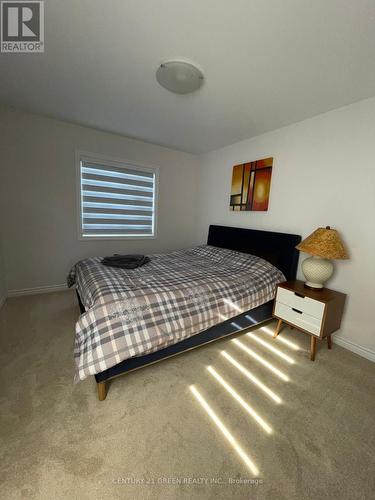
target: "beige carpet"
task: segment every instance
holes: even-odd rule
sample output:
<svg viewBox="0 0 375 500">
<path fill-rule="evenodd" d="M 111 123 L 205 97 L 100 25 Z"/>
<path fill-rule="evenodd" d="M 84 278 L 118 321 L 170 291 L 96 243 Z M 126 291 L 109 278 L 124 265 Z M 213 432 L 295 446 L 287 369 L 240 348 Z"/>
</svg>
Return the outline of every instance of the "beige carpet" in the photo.
<svg viewBox="0 0 375 500">
<path fill-rule="evenodd" d="M 261 358 L 255 359 L 233 342 L 227 339 L 162 362 L 112 381 L 106 401 L 99 403 L 93 378 L 73 386 L 73 346 L 74 324 L 78 311 L 72 291 L 52 294 L 8 299 L 0 314 L 1 346 L 1 498 L 62 499 L 192 499 L 230 498 L 289 499 L 371 499 L 375 490 L 375 364 L 335 345 L 330 352 L 323 342 L 319 347 L 315 364 L 306 357 L 310 339 L 297 331 L 283 330 L 281 336 L 298 346 L 299 351 L 270 336 L 274 323 L 263 329 L 253 330 L 255 335 L 294 360 L 292 364 L 242 332 L 238 338 L 242 344 Z M 188 387 L 193 384 L 215 415 L 210 416 Z M 223 350 L 250 372 L 251 380 L 221 354 Z M 210 364 L 222 378 L 218 380 L 206 369 Z M 281 370 L 290 380 L 285 382 L 271 367 Z M 259 470 L 258 483 L 251 483 L 255 466 Z M 212 418 L 220 425 L 225 425 L 225 430 L 218 428 Z M 267 368 L 258 359 L 271 363 Z"/>
</svg>

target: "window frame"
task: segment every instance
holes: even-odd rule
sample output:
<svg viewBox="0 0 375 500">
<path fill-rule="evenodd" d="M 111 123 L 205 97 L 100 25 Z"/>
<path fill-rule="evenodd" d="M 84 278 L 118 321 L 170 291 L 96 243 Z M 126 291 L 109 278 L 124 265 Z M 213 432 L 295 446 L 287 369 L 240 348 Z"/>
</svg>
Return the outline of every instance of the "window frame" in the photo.
<svg viewBox="0 0 375 500">
<path fill-rule="evenodd" d="M 159 167 L 155 165 L 145 164 L 128 160 L 116 158 L 106 155 L 79 150 L 75 151 L 76 174 L 77 224 L 78 236 L 78 240 L 83 241 L 126 240 L 132 240 L 157 239 L 157 218 L 158 198 L 159 176 Z M 82 217 L 81 182 L 81 161 L 89 161 L 101 164 L 105 166 L 121 168 L 127 169 L 132 168 L 136 170 L 155 174 L 153 205 L 154 207 L 153 218 L 153 230 L 151 235 L 121 235 L 115 236 L 105 235 L 101 236 L 97 235 L 90 235 L 84 236 L 83 231 Z"/>
</svg>

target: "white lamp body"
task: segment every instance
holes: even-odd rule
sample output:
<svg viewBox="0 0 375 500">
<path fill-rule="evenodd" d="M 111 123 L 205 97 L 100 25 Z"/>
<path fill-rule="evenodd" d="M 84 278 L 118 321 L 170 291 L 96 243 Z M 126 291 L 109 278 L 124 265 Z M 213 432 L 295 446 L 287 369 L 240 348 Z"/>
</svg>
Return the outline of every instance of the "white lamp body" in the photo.
<svg viewBox="0 0 375 500">
<path fill-rule="evenodd" d="M 312 256 L 302 261 L 302 270 L 306 280 L 305 286 L 313 288 L 320 289 L 324 288 L 324 283 L 332 276 L 333 270 L 333 266 L 332 262 L 326 259 L 316 256 Z"/>
</svg>

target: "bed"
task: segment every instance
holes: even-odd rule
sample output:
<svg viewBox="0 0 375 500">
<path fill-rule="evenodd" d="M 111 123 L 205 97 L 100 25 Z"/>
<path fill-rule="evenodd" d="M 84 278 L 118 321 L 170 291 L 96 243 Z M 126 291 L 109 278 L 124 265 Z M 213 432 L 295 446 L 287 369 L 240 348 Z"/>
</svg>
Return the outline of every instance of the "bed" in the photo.
<svg viewBox="0 0 375 500">
<path fill-rule="evenodd" d="M 272 307 L 277 283 L 295 278 L 298 260 L 298 252 L 295 248 L 302 238 L 297 235 L 214 225 L 210 225 L 207 244 L 166 254 L 151 255 L 151 262 L 134 270 L 121 270 L 102 266 L 100 258 L 85 259 L 74 266 L 68 278 L 69 286 L 75 285 L 81 313 L 76 326 L 75 349 L 76 370 L 75 382 L 94 374 L 97 384 L 99 401 L 105 399 L 109 380 L 131 371 L 235 333 L 239 330 L 269 320 L 272 316 Z"/>
</svg>

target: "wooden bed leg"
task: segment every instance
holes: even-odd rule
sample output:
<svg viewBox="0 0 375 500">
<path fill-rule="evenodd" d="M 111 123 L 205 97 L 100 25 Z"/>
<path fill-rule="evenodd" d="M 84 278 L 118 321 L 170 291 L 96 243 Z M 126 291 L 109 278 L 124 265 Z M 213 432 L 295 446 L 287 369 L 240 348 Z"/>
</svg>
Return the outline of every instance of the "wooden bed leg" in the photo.
<svg viewBox="0 0 375 500">
<path fill-rule="evenodd" d="M 278 322 L 273 338 L 276 338 L 278 335 L 280 331 L 282 323 L 282 320 L 280 319 L 279 318 Z"/>
<path fill-rule="evenodd" d="M 97 383 L 98 395 L 99 401 L 102 401 L 106 399 L 107 393 L 107 386 L 105 381 L 103 382 L 99 382 Z"/>
</svg>

